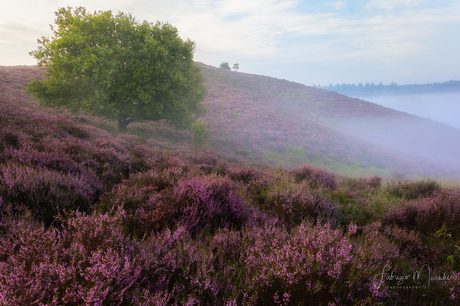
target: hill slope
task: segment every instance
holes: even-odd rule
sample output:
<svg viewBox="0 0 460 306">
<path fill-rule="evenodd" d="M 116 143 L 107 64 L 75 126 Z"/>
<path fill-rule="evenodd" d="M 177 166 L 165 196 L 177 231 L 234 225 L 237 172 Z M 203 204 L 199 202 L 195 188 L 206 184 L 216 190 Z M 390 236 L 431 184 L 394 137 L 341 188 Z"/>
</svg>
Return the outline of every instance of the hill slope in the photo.
<svg viewBox="0 0 460 306">
<path fill-rule="evenodd" d="M 433 180 L 382 183 L 382 177 L 350 178 L 306 165 L 287 170 L 265 164 L 258 166 L 222 159 L 212 152 L 191 148 L 189 131 L 174 130 L 163 122 L 132 123 L 127 133 L 118 133 L 116 122 L 88 115 L 71 116 L 67 111 L 43 108 L 21 90 L 30 78 L 43 76 L 43 70 L 35 67 L 0 67 L 0 305 L 67 304 L 84 305 L 97 300 L 101 304 L 152 305 L 200 304 L 272 305 L 276 302 L 290 305 L 335 303 L 340 305 L 363 304 L 460 304 L 460 189 L 442 187 Z M 223 74 L 218 70 L 205 68 L 210 94 L 207 104 L 213 131 L 224 136 L 215 140 L 215 150 L 234 149 L 233 145 L 241 145 L 240 155 L 251 152 L 273 157 L 286 164 L 299 162 L 310 148 L 316 149 L 318 159 L 328 152 L 344 154 L 355 145 L 364 150 L 373 147 L 352 135 L 352 128 L 337 135 L 340 126 L 354 118 L 372 118 L 365 127 L 376 136 L 379 129 L 370 130 L 374 122 L 387 117 L 395 120 L 405 115 L 360 101 L 313 91 L 306 87 L 272 79 L 241 74 Z M 419 275 L 418 279 L 403 280 L 382 277 L 394 271 L 398 275 Z M 266 136 L 265 143 L 250 142 L 257 139 L 242 124 L 254 129 L 254 135 Z M 284 148 L 290 138 L 302 143 Z M 353 160 L 353 151 L 338 161 Z M 307 142 L 315 137 L 319 143 L 315 146 Z M 376 157 L 385 157 L 377 148 Z M 402 162 L 392 158 L 396 166 Z"/>
<path fill-rule="evenodd" d="M 216 150 L 222 151 L 228 155 L 236 154 L 249 156 L 253 159 L 263 159 L 287 165 L 305 162 L 344 172 L 363 171 L 367 174 L 384 169 L 407 174 L 436 175 L 455 175 L 460 173 L 460 164 L 456 154 L 460 148 L 460 130 L 439 123 L 400 112 L 358 99 L 351 98 L 337 93 L 278 79 L 223 70 L 200 64 L 206 77 L 209 94 L 204 103 L 208 110 L 204 117 L 209 123 L 215 137 L 214 144 Z"/>
<path fill-rule="evenodd" d="M 456 153 L 460 151 L 460 130 L 446 125 L 390 109 L 358 99 L 352 98 L 333 92 L 273 78 L 223 70 L 198 63 L 202 68 L 209 94 L 203 103 L 207 109 L 204 118 L 209 124 L 213 137 L 213 149 L 220 155 L 257 162 L 267 162 L 284 166 L 293 166 L 306 163 L 353 175 L 364 175 L 401 173 L 405 175 L 442 176 L 460 176 L 460 163 Z M 0 96 L 3 101 L 16 100 L 27 101 L 31 98 L 21 90 L 30 79 L 44 77 L 44 69 L 29 66 L 15 67 L 0 67 Z M 133 124 L 128 127 L 136 133 L 151 133 L 167 139 L 178 137 L 181 143 L 191 137 L 188 131 L 174 131 L 163 124 L 151 124 L 147 129 L 141 124 Z M 3 109 L 6 113 L 14 104 L 5 105 Z"/>
</svg>

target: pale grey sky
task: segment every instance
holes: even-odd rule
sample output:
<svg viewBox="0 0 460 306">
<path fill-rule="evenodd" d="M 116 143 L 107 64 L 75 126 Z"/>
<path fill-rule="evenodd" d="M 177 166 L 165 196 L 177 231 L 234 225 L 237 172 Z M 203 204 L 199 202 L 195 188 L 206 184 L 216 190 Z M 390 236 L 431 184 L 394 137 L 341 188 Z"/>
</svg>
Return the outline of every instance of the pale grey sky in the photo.
<svg viewBox="0 0 460 306">
<path fill-rule="evenodd" d="M 196 42 L 195 60 L 217 67 L 223 61 L 240 64 L 240 71 L 286 79 L 310 85 L 315 84 L 373 82 L 396 82 L 400 84 L 442 82 L 450 80 L 460 80 L 460 1 L 393 0 L 318 1 L 276 0 L 151 0 L 105 0 L 73 1 L 45 0 L 0 0 L 0 65 L 36 65 L 35 59 L 27 53 L 37 48 L 36 38 L 53 35 L 48 24 L 54 23 L 54 13 L 59 7 L 74 6 L 83 6 L 90 10 L 107 10 L 129 12 L 139 20 L 168 22 L 177 27 L 182 38 L 189 38 Z"/>
</svg>

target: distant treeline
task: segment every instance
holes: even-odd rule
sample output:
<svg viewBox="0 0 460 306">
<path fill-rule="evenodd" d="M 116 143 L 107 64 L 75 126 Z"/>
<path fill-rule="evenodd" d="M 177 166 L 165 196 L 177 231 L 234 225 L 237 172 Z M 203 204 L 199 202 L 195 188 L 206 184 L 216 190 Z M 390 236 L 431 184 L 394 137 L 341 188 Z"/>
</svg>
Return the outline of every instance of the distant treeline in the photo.
<svg viewBox="0 0 460 306">
<path fill-rule="evenodd" d="M 388 85 L 384 85 L 380 82 L 379 84 L 369 83 L 361 84 L 363 83 L 355 84 L 339 84 L 324 86 L 319 85 L 315 87 L 337 92 L 341 94 L 358 97 L 364 96 L 387 95 L 423 94 L 428 93 L 437 93 L 460 92 L 460 81 L 447 81 L 449 82 L 422 84 L 400 85 L 396 83 L 392 83 Z"/>
</svg>

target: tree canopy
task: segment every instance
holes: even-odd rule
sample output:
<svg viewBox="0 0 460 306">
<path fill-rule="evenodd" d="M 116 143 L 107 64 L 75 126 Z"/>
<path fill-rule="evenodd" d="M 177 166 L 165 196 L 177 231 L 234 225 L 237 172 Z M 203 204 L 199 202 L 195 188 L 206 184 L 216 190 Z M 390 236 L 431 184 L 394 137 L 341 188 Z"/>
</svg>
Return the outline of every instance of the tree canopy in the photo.
<svg viewBox="0 0 460 306">
<path fill-rule="evenodd" d="M 220 68 L 223 69 L 227 70 L 231 70 L 231 69 L 228 62 L 223 62 L 220 64 Z"/>
<path fill-rule="evenodd" d="M 35 80 L 28 84 L 28 90 L 45 106 L 66 107 L 75 112 L 83 111 L 117 120 L 120 131 L 125 131 L 128 124 L 134 121 L 167 119 L 178 127 L 188 127 L 192 121 L 192 115 L 201 111 L 200 103 L 204 98 L 206 93 L 200 68 L 193 62 L 195 44 L 188 39 L 184 41 L 178 35 L 177 29 L 169 24 L 159 23 L 139 22 L 130 14 L 120 13 L 113 15 L 111 11 L 88 13 L 84 7 L 74 8 L 59 8 L 56 14 L 55 26 L 51 26 L 54 34 L 53 38 L 43 37 L 38 40 L 39 46 L 37 50 L 30 53 L 38 60 L 38 64 L 47 66 L 47 79 L 41 81 Z"/>
</svg>

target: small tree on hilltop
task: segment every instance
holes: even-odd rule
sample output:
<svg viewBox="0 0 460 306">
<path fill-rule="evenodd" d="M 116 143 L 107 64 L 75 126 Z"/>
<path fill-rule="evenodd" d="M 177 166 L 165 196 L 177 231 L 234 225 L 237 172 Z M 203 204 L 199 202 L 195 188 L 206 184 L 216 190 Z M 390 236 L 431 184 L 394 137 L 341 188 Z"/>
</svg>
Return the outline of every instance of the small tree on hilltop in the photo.
<svg viewBox="0 0 460 306">
<path fill-rule="evenodd" d="M 223 62 L 220 64 L 220 68 L 223 69 L 227 70 L 231 70 L 231 69 L 228 62 Z"/>
<path fill-rule="evenodd" d="M 239 69 L 239 63 L 234 63 L 233 66 L 233 70 L 238 71 Z"/>
<path fill-rule="evenodd" d="M 75 112 L 84 111 L 118 120 L 119 131 L 125 131 L 128 124 L 134 121 L 168 119 L 178 127 L 189 127 L 192 121 L 191 114 L 201 112 L 200 103 L 206 95 L 203 78 L 200 69 L 193 61 L 194 43 L 189 40 L 183 41 L 178 35 L 178 30 L 169 24 L 138 22 L 129 14 L 120 13 L 114 16 L 111 11 L 88 13 L 84 7 L 73 8 L 59 8 L 56 14 L 55 26 L 51 26 L 55 37 L 43 37 L 37 41 L 40 45 L 37 50 L 30 53 L 38 60 L 38 64 L 47 66 L 49 78 L 43 81 L 35 80 L 28 84 L 27 90 L 39 99 L 41 106 L 66 107 Z"/>
</svg>

